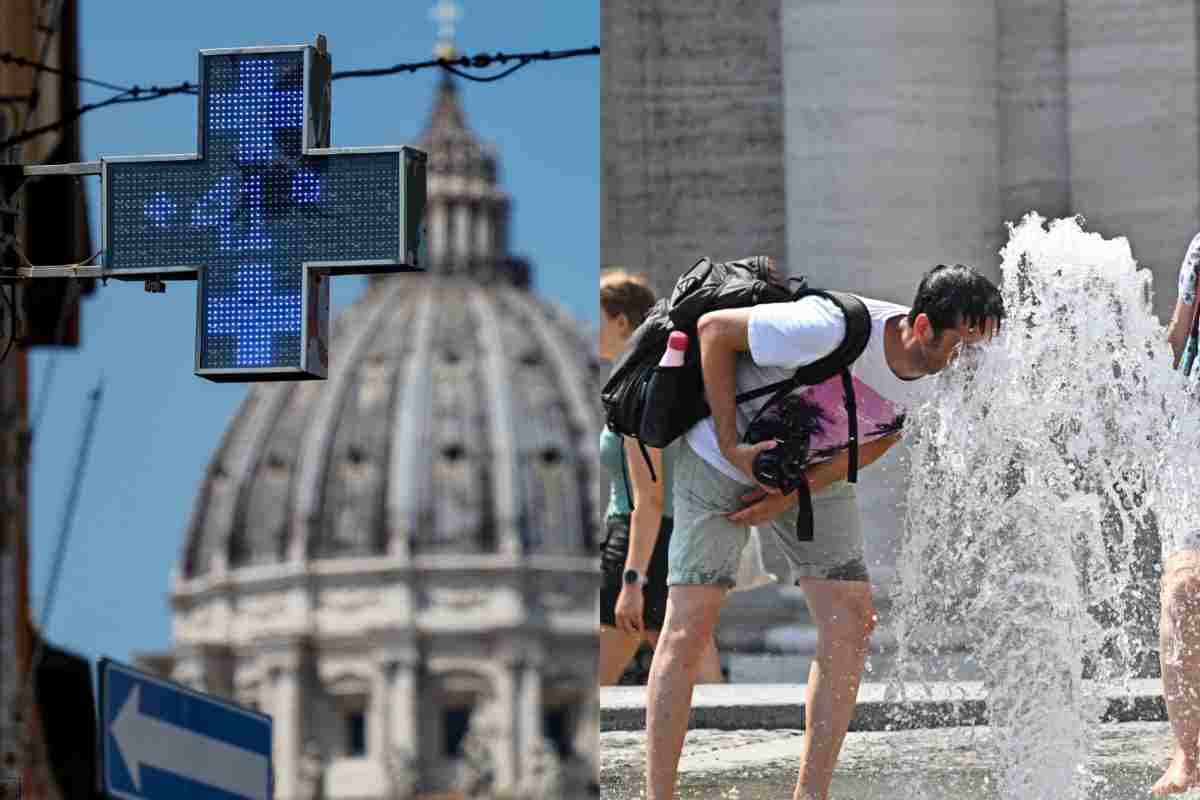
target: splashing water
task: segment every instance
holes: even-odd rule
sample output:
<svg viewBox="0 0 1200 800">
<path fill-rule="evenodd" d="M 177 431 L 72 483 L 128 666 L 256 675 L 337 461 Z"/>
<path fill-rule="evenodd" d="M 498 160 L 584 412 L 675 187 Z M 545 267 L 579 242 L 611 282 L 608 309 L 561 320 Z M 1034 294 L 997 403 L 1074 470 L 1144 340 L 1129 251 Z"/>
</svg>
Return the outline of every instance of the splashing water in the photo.
<svg viewBox="0 0 1200 800">
<path fill-rule="evenodd" d="M 1163 330 L 1149 307 L 1150 274 L 1137 268 L 1125 238 L 1109 240 L 1083 230 L 1079 218 L 1046 221 L 1034 213 L 1011 229 L 1001 268 L 1007 321 L 991 345 L 963 352 L 953 366 L 935 379 L 930 401 L 911 413 L 906 432 L 912 463 L 894 614 L 899 667 L 889 692 L 900 699 L 936 676 L 925 674 L 931 656 L 967 645 L 983 677 L 1001 798 L 1060 800 L 1086 797 L 1095 779 L 1086 770 L 1106 687 L 1125 681 L 1151 661 L 1157 607 L 1156 536 L 1170 543 L 1200 506 L 1200 472 L 1179 441 L 1196 441 L 1197 411 L 1173 364 Z"/>
</svg>

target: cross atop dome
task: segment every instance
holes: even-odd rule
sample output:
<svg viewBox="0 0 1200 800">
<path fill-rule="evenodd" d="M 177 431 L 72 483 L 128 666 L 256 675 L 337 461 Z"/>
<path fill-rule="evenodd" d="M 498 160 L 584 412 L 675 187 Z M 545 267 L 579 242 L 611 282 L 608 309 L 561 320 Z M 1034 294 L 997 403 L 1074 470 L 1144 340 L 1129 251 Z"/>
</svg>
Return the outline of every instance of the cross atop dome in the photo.
<svg viewBox="0 0 1200 800">
<path fill-rule="evenodd" d="M 450 59 L 455 57 L 456 53 L 454 42 L 454 38 L 456 31 L 456 24 L 462 17 L 461 7 L 453 0 L 439 0 L 430 10 L 430 18 L 438 23 L 438 41 L 434 49 L 434 54 L 436 58 Z"/>
</svg>

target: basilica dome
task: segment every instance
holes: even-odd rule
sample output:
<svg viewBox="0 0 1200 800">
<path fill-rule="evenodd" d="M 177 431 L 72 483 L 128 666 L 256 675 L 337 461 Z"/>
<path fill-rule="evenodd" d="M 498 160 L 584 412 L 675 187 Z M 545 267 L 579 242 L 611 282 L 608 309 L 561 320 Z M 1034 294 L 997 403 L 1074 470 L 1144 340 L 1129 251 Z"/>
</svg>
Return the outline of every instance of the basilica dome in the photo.
<svg viewBox="0 0 1200 800">
<path fill-rule="evenodd" d="M 177 680 L 264 710 L 274 719 L 277 798 L 381 798 L 450 791 L 482 773 L 510 794 L 543 779 L 548 756 L 558 774 L 576 773 L 576 792 L 590 792 L 598 754 L 595 647 L 599 575 L 595 557 L 603 488 L 597 462 L 599 368 L 591 329 L 529 291 L 530 265 L 508 253 L 508 197 L 498 184 L 498 155 L 469 130 L 456 85 L 448 75 L 440 84 L 419 147 L 428 153 L 427 273 L 373 277 L 364 295 L 334 321 L 328 380 L 256 385 L 231 420 L 203 477 L 171 589 L 174 640 L 171 651 L 139 662 Z"/>
</svg>

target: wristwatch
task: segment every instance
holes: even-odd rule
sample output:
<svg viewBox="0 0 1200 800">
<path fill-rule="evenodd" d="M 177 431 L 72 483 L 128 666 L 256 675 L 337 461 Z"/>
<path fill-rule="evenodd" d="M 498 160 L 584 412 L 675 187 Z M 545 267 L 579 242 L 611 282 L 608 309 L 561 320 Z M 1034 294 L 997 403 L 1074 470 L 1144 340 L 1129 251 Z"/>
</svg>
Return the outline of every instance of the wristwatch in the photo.
<svg viewBox="0 0 1200 800">
<path fill-rule="evenodd" d="M 643 587 L 648 584 L 648 578 L 640 573 L 637 569 L 629 568 L 623 572 L 623 581 L 625 585 L 638 584 Z"/>
</svg>

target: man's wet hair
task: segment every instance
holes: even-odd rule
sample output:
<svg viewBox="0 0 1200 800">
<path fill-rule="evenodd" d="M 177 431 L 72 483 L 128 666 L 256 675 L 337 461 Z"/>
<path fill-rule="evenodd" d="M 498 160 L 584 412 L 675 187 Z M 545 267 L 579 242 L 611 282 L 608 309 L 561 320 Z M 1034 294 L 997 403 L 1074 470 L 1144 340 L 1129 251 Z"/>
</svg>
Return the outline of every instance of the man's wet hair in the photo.
<svg viewBox="0 0 1200 800">
<path fill-rule="evenodd" d="M 918 315 L 924 313 L 930 321 L 935 335 L 940 335 L 942 331 L 964 323 L 980 329 L 991 318 L 998 325 L 1004 320 L 1004 307 L 1000 291 L 989 279 L 971 267 L 961 264 L 938 264 L 922 277 L 908 317 L 909 323 L 914 323 Z"/>
</svg>

